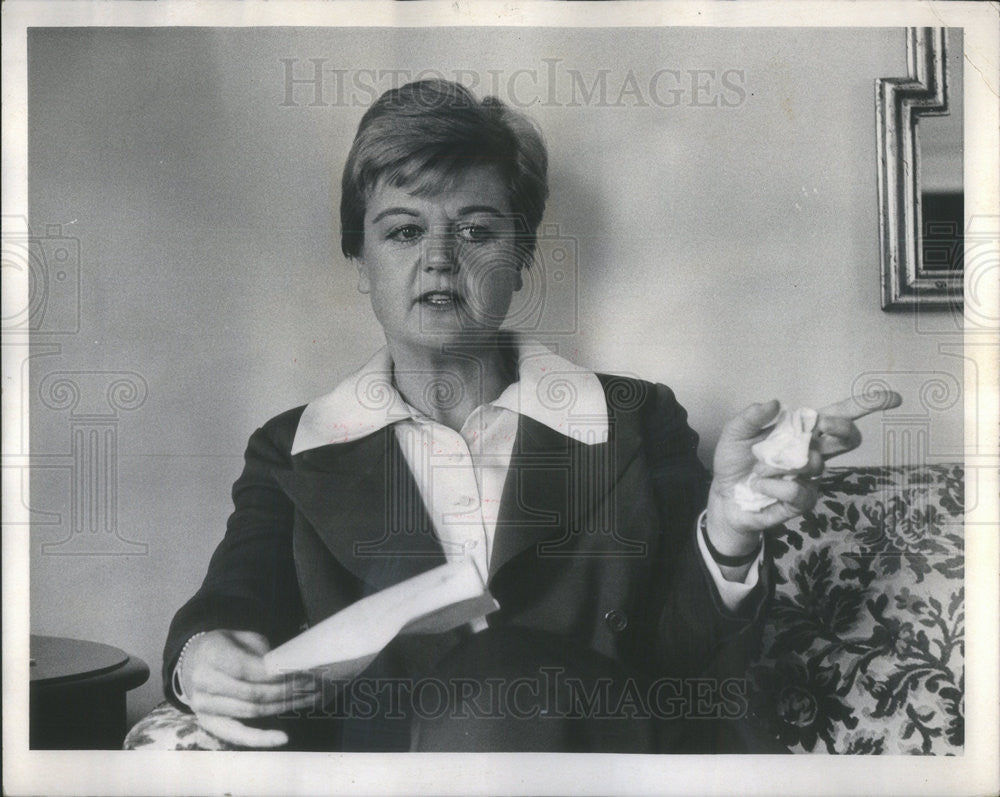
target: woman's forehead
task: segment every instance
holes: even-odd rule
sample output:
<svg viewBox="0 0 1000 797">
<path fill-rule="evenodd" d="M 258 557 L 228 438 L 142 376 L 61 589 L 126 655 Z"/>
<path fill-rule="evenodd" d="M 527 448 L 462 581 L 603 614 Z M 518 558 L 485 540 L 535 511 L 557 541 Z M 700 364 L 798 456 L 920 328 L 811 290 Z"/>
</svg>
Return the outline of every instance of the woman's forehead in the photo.
<svg viewBox="0 0 1000 797">
<path fill-rule="evenodd" d="M 438 174 L 425 170 L 405 178 L 384 177 L 375 184 L 366 204 L 366 215 L 370 216 L 392 206 L 411 206 L 415 209 L 427 209 L 441 207 L 451 212 L 470 207 L 492 208 L 502 213 L 510 213 L 507 187 L 496 167 L 480 164 L 449 173 Z"/>
</svg>

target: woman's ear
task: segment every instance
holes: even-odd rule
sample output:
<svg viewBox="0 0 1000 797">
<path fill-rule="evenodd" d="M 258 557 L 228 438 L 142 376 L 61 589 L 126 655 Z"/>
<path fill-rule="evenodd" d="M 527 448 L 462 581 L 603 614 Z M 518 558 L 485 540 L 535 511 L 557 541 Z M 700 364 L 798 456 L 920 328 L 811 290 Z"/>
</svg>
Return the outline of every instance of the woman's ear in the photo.
<svg viewBox="0 0 1000 797">
<path fill-rule="evenodd" d="M 360 294 L 369 294 L 371 290 L 371 286 L 366 263 L 363 258 L 357 257 L 352 259 L 358 271 L 358 282 L 357 287 Z"/>
</svg>

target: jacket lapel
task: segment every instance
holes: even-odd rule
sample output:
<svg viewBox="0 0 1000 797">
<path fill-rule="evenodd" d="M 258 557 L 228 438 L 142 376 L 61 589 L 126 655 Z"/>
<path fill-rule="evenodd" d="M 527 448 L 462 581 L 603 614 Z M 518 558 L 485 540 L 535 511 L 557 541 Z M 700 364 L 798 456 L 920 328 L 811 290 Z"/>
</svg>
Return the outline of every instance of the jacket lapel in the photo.
<svg viewBox="0 0 1000 797">
<path fill-rule="evenodd" d="M 292 458 L 293 470 L 277 472 L 276 476 L 295 505 L 330 551 L 343 566 L 368 585 L 368 591 L 377 591 L 445 562 L 444 554 L 435 534 L 416 485 L 391 427 L 351 443 L 325 446 L 303 452 Z"/>
<path fill-rule="evenodd" d="M 620 537 L 615 522 L 615 486 L 638 454 L 641 442 L 635 423 L 623 423 L 612 415 L 609 419 L 609 437 L 606 443 L 589 445 L 576 441 L 526 416 L 519 416 L 518 433 L 504 489 L 490 563 L 491 579 L 515 557 L 533 547 L 539 556 L 605 556 L 611 553 L 638 555 L 644 550 L 642 546 Z"/>
</svg>

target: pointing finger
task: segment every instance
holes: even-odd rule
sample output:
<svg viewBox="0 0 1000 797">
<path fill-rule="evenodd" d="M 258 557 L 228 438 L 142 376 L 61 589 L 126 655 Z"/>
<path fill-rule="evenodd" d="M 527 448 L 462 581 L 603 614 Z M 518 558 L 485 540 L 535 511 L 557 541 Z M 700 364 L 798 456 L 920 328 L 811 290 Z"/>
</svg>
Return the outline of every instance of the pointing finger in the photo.
<svg viewBox="0 0 1000 797">
<path fill-rule="evenodd" d="M 818 411 L 820 415 L 842 417 L 851 420 L 856 420 L 874 412 L 896 408 L 902 404 L 902 397 L 894 391 L 888 390 L 875 390 L 858 396 L 853 396 L 837 403 L 826 406 Z"/>
</svg>

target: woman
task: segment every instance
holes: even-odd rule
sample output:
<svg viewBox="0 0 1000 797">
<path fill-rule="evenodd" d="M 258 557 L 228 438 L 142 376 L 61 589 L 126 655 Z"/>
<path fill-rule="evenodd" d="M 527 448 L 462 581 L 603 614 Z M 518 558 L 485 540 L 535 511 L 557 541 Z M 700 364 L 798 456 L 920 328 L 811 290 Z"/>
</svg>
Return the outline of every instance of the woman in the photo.
<svg viewBox="0 0 1000 797">
<path fill-rule="evenodd" d="M 547 195 L 545 145 L 532 123 L 494 98 L 479 101 L 458 84 L 435 80 L 413 83 L 385 93 L 364 115 L 344 170 L 341 211 L 342 245 L 385 333 L 386 347 L 327 396 L 270 420 L 250 438 L 243 474 L 233 487 L 235 510 L 200 591 L 175 615 L 164 654 L 166 694 L 219 737 L 241 746 L 343 749 L 671 750 L 712 748 L 721 736 L 693 743 L 688 724 L 676 721 L 691 710 L 690 678 L 718 686 L 740 676 L 756 642 L 768 588 L 762 534 L 814 505 L 823 460 L 861 442 L 853 420 L 870 410 L 848 401 L 820 412 L 806 465 L 787 478 L 761 469 L 750 449 L 777 415 L 777 401 L 752 405 L 726 426 L 716 449 L 712 481 L 696 458 L 696 437 L 669 388 L 635 380 L 596 375 L 501 327 L 532 257 Z M 334 711 L 320 685 L 303 673 L 271 676 L 261 662 L 264 652 L 358 599 L 443 562 L 465 556 L 476 559 L 501 609 L 456 633 L 395 641 L 358 680 L 370 685 L 365 702 Z M 757 491 L 776 501 L 758 512 L 742 509 L 733 491 L 753 472 Z M 415 684 L 441 684 L 447 711 L 427 710 L 412 691 Z M 739 715 L 739 688 L 711 699 Z M 503 686 L 486 710 L 483 684 Z M 628 711 L 632 693 L 657 703 Z"/>
</svg>

